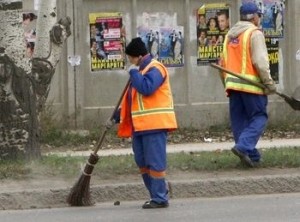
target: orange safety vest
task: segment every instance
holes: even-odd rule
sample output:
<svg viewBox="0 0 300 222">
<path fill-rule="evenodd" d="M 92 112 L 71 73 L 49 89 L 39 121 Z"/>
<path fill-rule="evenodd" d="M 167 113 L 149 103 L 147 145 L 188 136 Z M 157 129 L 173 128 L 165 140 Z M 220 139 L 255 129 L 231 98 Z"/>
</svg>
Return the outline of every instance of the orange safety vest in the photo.
<svg viewBox="0 0 300 222">
<path fill-rule="evenodd" d="M 223 48 L 223 64 L 224 68 L 239 74 L 247 78 L 257 82 L 262 82 L 257 71 L 252 62 L 251 55 L 251 35 L 253 31 L 258 30 L 258 28 L 254 27 L 247 30 L 240 35 L 239 35 L 237 39 L 231 40 L 235 42 L 230 42 L 227 35 L 226 35 Z M 243 80 L 226 73 L 224 73 L 225 78 L 225 87 L 227 94 L 230 90 L 234 90 L 241 91 L 256 94 L 264 94 L 263 90 L 259 87 L 255 86 L 254 85 Z"/>
<path fill-rule="evenodd" d="M 128 89 L 122 100 L 121 107 L 120 122 L 118 130 L 118 136 L 123 137 L 131 137 L 133 132 L 132 133 L 133 128 L 135 132 L 148 130 L 165 129 L 170 131 L 176 129 L 177 125 L 174 108 L 172 94 L 169 81 L 169 75 L 167 69 L 159 62 L 153 59 L 140 73 L 144 75 L 151 67 L 155 67 L 160 70 L 163 76 L 164 80 L 162 84 L 153 94 L 149 96 L 145 96 L 137 92 L 136 88 L 132 88 L 131 92 L 131 110 L 129 106 L 130 104 L 128 100 Z"/>
</svg>

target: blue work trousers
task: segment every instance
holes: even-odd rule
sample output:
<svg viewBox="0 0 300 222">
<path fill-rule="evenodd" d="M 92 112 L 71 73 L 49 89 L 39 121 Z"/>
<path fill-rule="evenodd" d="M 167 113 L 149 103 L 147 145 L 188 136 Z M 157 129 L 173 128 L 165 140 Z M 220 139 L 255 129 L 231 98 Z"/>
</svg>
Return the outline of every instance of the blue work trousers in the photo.
<svg viewBox="0 0 300 222">
<path fill-rule="evenodd" d="M 135 135 L 134 134 L 132 143 L 135 161 L 137 165 L 140 169 L 146 169 L 146 171 L 142 172 L 142 176 L 144 183 L 150 194 L 150 199 L 158 203 L 168 203 L 168 193 L 165 178 L 164 176 L 152 176 L 157 174 L 165 173 L 167 161 L 166 158 L 166 153 L 167 133 L 165 130 L 160 132 L 151 133 Z"/>
<path fill-rule="evenodd" d="M 235 142 L 235 147 L 242 152 L 248 155 L 252 161 L 260 161 L 260 154 L 256 148 L 257 143 L 265 128 L 268 118 L 266 108 L 268 103 L 268 99 L 266 95 L 259 95 L 248 93 L 236 91 L 230 91 L 229 102 L 230 100 L 230 114 L 231 126 Z"/>
</svg>

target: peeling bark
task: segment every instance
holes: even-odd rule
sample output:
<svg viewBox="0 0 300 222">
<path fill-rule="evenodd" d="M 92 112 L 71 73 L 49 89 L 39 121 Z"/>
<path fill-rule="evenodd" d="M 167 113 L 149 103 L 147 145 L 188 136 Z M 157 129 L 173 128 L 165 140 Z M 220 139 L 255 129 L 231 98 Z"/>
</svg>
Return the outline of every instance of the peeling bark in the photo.
<svg viewBox="0 0 300 222">
<path fill-rule="evenodd" d="M 31 60 L 25 56 L 26 52 L 26 48 L 24 38 L 24 32 L 22 26 L 22 14 L 20 2 L 12 1 L 0 1 L 0 17 L 1 21 L 0 34 L 0 159 L 12 159 L 21 158 L 30 159 L 40 157 L 39 130 L 39 115 L 43 108 L 48 95 L 50 84 L 61 53 L 63 43 L 70 34 L 70 18 L 61 19 L 57 23 L 56 12 L 56 0 L 42 1 L 39 12 L 37 23 L 37 37 L 35 51 Z"/>
</svg>

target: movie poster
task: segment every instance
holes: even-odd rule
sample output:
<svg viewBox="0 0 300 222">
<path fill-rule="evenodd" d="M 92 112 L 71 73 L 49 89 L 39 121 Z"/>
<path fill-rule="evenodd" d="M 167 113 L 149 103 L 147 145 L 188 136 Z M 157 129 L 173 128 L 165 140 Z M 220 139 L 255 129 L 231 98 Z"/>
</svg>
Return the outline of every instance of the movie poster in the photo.
<svg viewBox="0 0 300 222">
<path fill-rule="evenodd" d="M 24 35 L 26 46 L 26 57 L 31 58 L 33 58 L 32 57 L 34 50 L 36 38 L 36 26 L 37 14 L 36 16 L 35 12 L 25 12 L 21 15 L 23 16 L 23 20 L 22 22 L 24 30 Z"/>
<path fill-rule="evenodd" d="M 184 48 L 184 30 L 182 26 L 172 27 L 149 27 L 140 26 L 138 29 L 138 36 L 141 37 L 151 55 L 156 59 L 162 63 L 167 67 L 180 67 L 184 65 L 184 56 L 183 52 Z"/>
<path fill-rule="evenodd" d="M 229 6 L 224 3 L 217 3 L 213 4 L 206 4 L 200 7 L 197 12 L 197 65 L 206 65 L 211 62 L 217 62 L 220 57 L 223 50 L 223 42 L 228 31 L 230 27 L 230 21 Z"/>
<path fill-rule="evenodd" d="M 176 26 L 178 27 L 170 28 L 165 28 L 161 27 L 160 30 L 161 42 L 160 40 L 159 56 L 158 60 L 164 64 L 168 67 L 180 67 L 184 65 L 184 57 L 183 53 L 184 47 L 184 30 L 182 26 Z"/>
<path fill-rule="evenodd" d="M 153 58 L 158 59 L 160 42 L 160 31 L 158 27 L 146 27 L 140 26 L 142 27 L 138 27 L 138 34 L 137 32 L 138 37 L 140 37 L 145 44 L 148 51 L 152 56 Z"/>
<path fill-rule="evenodd" d="M 268 52 L 270 68 L 271 76 L 273 80 L 277 83 L 279 82 L 279 43 L 278 39 L 274 38 L 266 38 L 266 43 Z"/>
<path fill-rule="evenodd" d="M 278 84 L 279 78 L 279 38 L 283 38 L 284 28 L 285 6 L 285 0 L 242 0 L 242 3 L 251 2 L 255 2 L 262 13 L 261 22 L 261 28 L 266 38 L 266 43 L 268 52 L 271 75 L 274 81 Z"/>
<path fill-rule="evenodd" d="M 90 39 L 91 66 L 91 71 L 108 70 L 120 69 L 124 69 L 125 65 L 125 44 L 126 40 L 125 37 L 126 35 L 122 20 L 122 14 L 118 12 L 114 13 L 89 13 Z"/>
<path fill-rule="evenodd" d="M 255 2 L 262 12 L 261 27 L 264 33 L 265 37 L 279 38 L 283 38 L 284 30 L 285 7 L 285 0 L 242 0 L 242 3 L 249 2 Z"/>
</svg>

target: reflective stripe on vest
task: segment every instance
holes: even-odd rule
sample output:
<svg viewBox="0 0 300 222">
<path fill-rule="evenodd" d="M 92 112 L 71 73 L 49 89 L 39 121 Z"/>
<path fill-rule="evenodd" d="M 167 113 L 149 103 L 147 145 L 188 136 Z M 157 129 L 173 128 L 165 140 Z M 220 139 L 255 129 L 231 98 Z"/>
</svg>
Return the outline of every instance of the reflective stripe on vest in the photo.
<svg viewBox="0 0 300 222">
<path fill-rule="evenodd" d="M 251 40 L 250 42 L 251 35 L 253 31 L 258 29 L 254 27 L 247 30 L 239 36 L 236 40 L 239 43 L 234 46 L 230 46 L 228 36 L 225 37 L 224 45 L 223 49 L 224 67 L 234 72 L 239 73 L 243 76 L 247 78 L 257 82 L 262 82 L 252 62 L 250 48 Z M 257 94 L 264 94 L 262 89 L 254 85 L 236 77 L 229 74 L 225 74 L 226 91 L 231 90 L 235 90 L 240 91 Z"/>
<path fill-rule="evenodd" d="M 147 97 L 146 97 L 141 94 L 137 92 L 133 92 L 133 93 L 137 93 L 138 100 L 137 98 L 138 105 L 138 108 L 136 112 L 133 106 L 132 115 L 133 116 L 145 115 L 149 115 L 152 113 L 160 113 L 174 112 L 173 102 L 174 101 L 170 100 L 171 103 L 164 108 L 150 108 L 145 106 L 144 101 Z M 170 89 L 169 80 L 166 74 L 167 72 L 168 71 L 164 68 L 166 67 L 161 66 L 160 63 L 155 60 L 152 60 L 151 63 L 148 64 L 141 73 L 144 75 L 151 67 L 156 66 L 161 72 L 167 84 L 166 86 Z"/>
<path fill-rule="evenodd" d="M 152 60 L 142 71 L 142 74 L 145 74 L 151 67 L 155 67 L 159 69 L 164 78 L 164 82 L 162 84 L 152 95 L 148 96 L 144 96 L 139 93 L 133 88 L 131 90 L 131 102 L 128 101 L 128 90 L 123 98 L 121 107 L 121 118 L 118 130 L 118 136 L 123 137 L 128 137 L 132 136 L 132 130 L 139 131 L 162 129 L 173 130 L 177 128 L 177 124 L 175 115 L 173 102 L 167 69 L 160 63 L 156 60 Z M 129 104 L 132 104 L 130 109 Z"/>
<path fill-rule="evenodd" d="M 157 129 L 174 129 L 178 127 L 176 122 L 173 101 L 169 81 L 169 77 L 167 74 L 167 70 L 162 64 L 155 60 L 153 60 L 142 70 L 141 74 L 145 74 L 151 67 L 155 67 L 160 70 L 161 74 L 163 75 L 164 81 L 160 87 L 153 94 L 149 96 L 144 96 L 136 91 L 134 88 L 132 91 L 132 118 L 135 131 L 139 131 Z"/>
</svg>

